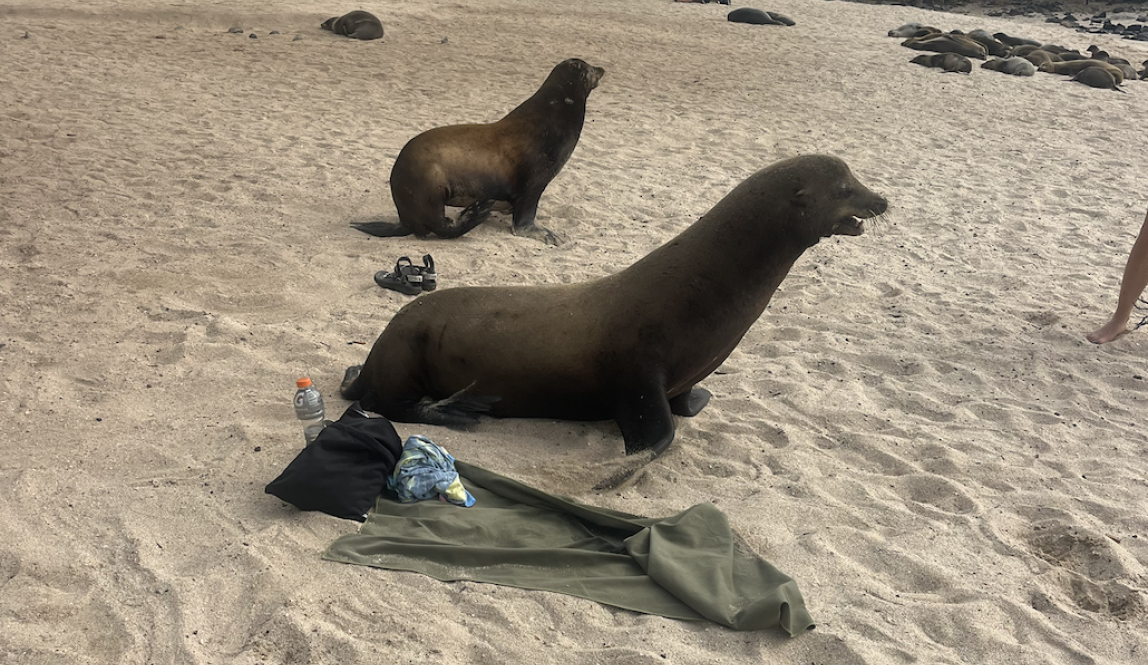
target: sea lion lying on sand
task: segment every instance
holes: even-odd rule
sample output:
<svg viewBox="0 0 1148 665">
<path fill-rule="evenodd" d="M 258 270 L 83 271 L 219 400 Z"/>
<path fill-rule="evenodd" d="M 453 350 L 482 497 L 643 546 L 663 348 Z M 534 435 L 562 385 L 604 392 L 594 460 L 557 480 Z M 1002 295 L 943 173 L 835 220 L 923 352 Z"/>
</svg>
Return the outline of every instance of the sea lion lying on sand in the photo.
<svg viewBox="0 0 1148 665">
<path fill-rule="evenodd" d="M 914 64 L 943 69 L 946 72 L 971 74 L 972 64 L 966 57 L 952 53 L 940 53 L 932 55 L 920 55 L 913 58 L 910 62 Z"/>
<path fill-rule="evenodd" d="M 808 154 L 774 163 L 749 177 L 682 233 L 619 273 L 588 282 L 548 286 L 468 287 L 441 289 L 421 296 L 398 311 L 374 344 L 364 365 L 347 368 L 340 394 L 395 421 L 455 426 L 477 422 L 479 415 L 587 420 L 615 419 L 621 431 L 627 454 L 648 450 L 660 453 L 670 445 L 676 431 L 672 415 L 694 416 L 707 404 L 711 393 L 696 386 L 725 360 L 762 312 L 798 257 L 824 237 L 863 234 L 863 220 L 886 212 L 887 200 L 864 187 L 839 158 Z"/>
<path fill-rule="evenodd" d="M 1109 72 L 1114 78 L 1117 85 L 1123 83 L 1124 79 L 1123 72 L 1117 67 L 1108 63 L 1089 59 L 1064 62 L 1047 62 L 1038 66 L 1038 71 L 1045 72 L 1055 73 L 1069 76 L 1073 76 L 1086 69 L 1093 68 L 1099 68 Z"/>
<path fill-rule="evenodd" d="M 995 58 L 982 63 L 981 68 L 1018 76 L 1033 76 L 1036 70 L 1035 66 L 1029 61 L 1021 57 L 1010 57 L 1006 59 Z"/>
<path fill-rule="evenodd" d="M 985 47 L 978 42 L 962 34 L 933 34 L 922 37 L 906 39 L 901 45 L 916 50 L 944 53 L 954 53 L 968 57 L 984 60 L 987 54 Z"/>
<path fill-rule="evenodd" d="M 375 16 L 365 11 L 353 11 L 340 17 L 333 17 L 321 24 L 321 28 L 355 39 L 364 40 L 371 40 L 383 38 L 384 30 L 379 19 Z"/>
</svg>

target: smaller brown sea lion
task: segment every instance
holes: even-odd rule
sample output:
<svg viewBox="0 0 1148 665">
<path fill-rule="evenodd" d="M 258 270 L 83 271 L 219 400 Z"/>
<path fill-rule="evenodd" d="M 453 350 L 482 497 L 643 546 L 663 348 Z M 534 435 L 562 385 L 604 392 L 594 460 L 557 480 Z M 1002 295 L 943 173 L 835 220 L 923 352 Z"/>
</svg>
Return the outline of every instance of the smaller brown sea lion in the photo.
<svg viewBox="0 0 1148 665">
<path fill-rule="evenodd" d="M 1010 57 L 1006 59 L 996 58 L 982 63 L 981 68 L 1017 76 L 1033 76 L 1036 70 L 1035 66 L 1027 60 L 1021 57 Z"/>
<path fill-rule="evenodd" d="M 498 201 L 511 204 L 513 233 L 554 245 L 559 242 L 554 233 L 535 224 L 540 197 L 574 152 L 583 128 L 588 97 L 606 71 L 573 57 L 556 65 L 536 93 L 495 123 L 454 125 L 430 129 L 412 138 L 400 151 L 391 169 L 390 190 L 398 213 L 399 223 L 381 221 L 352 223 L 355 228 L 371 235 L 386 237 L 433 234 L 441 238 L 458 238 L 484 221 Z M 455 221 L 444 214 L 447 205 L 465 208 Z"/>
<path fill-rule="evenodd" d="M 321 28 L 355 39 L 364 40 L 371 40 L 383 38 L 384 30 L 379 18 L 365 11 L 353 11 L 340 17 L 333 17 L 321 24 Z"/>
<path fill-rule="evenodd" d="M 1117 85 L 1123 83 L 1124 78 L 1123 73 L 1119 68 L 1104 62 L 1089 59 L 1064 62 L 1050 62 L 1042 64 L 1038 67 L 1038 71 L 1054 73 L 1071 76 L 1075 75 L 1086 69 L 1095 68 L 1100 68 L 1110 73 L 1116 80 Z"/>
<path fill-rule="evenodd" d="M 1109 71 L 1096 67 L 1090 67 L 1082 70 L 1075 75 L 1071 80 L 1075 82 L 1079 82 L 1094 88 L 1105 89 L 1109 89 L 1124 92 L 1119 86 L 1115 78 Z"/>
<path fill-rule="evenodd" d="M 1065 61 L 1063 62 L 1088 59 L 1089 57 L 1076 51 L 1067 50 L 1056 54 L 1060 61 Z"/>
<path fill-rule="evenodd" d="M 1013 46 L 1009 52 L 1009 56 L 1022 57 L 1033 51 L 1038 49 L 1039 47 L 1029 44 L 1014 47 Z"/>
<path fill-rule="evenodd" d="M 917 56 L 910 61 L 913 64 L 917 64 L 929 67 L 940 68 L 946 72 L 955 73 L 971 73 L 972 66 L 970 61 L 966 57 L 953 53 L 939 53 L 934 55 L 923 55 Z"/>
</svg>

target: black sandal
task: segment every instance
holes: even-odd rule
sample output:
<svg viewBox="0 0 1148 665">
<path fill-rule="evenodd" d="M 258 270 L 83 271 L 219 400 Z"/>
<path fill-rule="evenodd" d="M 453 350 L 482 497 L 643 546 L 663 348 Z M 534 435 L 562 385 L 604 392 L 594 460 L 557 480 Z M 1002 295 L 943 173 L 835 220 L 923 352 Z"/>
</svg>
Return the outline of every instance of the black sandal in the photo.
<svg viewBox="0 0 1148 665">
<path fill-rule="evenodd" d="M 437 287 L 437 274 L 435 270 L 433 258 L 429 254 L 423 256 L 423 267 L 418 269 L 422 278 L 422 282 L 421 287 L 423 291 L 434 291 Z"/>
<path fill-rule="evenodd" d="M 423 291 L 423 277 L 421 269 L 413 265 L 409 257 L 402 257 L 397 260 L 394 272 L 380 271 L 374 275 L 374 281 L 381 287 L 397 291 L 406 295 L 417 295 Z"/>
</svg>

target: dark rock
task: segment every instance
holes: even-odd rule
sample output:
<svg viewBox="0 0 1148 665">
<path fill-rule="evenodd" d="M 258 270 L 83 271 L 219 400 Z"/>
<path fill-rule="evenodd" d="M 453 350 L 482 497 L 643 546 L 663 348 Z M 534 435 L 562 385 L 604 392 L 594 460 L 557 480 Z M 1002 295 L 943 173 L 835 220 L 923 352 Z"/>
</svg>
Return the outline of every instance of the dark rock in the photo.
<svg viewBox="0 0 1148 665">
<path fill-rule="evenodd" d="M 228 33 L 233 34 L 241 34 L 245 31 L 240 27 L 236 26 L 234 26 L 228 29 Z"/>
<path fill-rule="evenodd" d="M 249 36 L 250 39 L 257 39 L 257 35 L 255 33 L 251 33 Z"/>
<path fill-rule="evenodd" d="M 273 30 L 268 33 L 271 35 L 276 35 L 280 34 L 280 32 L 276 30 Z"/>
</svg>

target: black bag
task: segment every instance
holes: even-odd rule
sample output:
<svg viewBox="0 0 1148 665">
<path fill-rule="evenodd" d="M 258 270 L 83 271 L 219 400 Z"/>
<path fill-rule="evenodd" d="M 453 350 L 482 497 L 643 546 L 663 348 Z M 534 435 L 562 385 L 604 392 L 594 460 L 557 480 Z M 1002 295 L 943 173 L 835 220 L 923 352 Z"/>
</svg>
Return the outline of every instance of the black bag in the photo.
<svg viewBox="0 0 1148 665">
<path fill-rule="evenodd" d="M 340 418 L 323 429 L 316 439 L 301 452 L 276 479 L 266 486 L 265 491 L 303 510 L 317 510 L 336 517 L 361 521 L 383 491 L 402 451 L 402 442 L 390 421 L 382 417 L 369 417 L 356 402 L 349 407 Z"/>
</svg>

